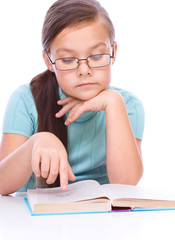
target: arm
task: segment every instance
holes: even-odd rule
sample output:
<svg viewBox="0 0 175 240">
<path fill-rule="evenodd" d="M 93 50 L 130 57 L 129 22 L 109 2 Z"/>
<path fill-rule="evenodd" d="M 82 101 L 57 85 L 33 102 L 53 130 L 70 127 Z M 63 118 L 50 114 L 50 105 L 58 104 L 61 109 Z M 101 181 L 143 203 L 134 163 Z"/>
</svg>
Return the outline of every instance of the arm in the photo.
<svg viewBox="0 0 175 240">
<path fill-rule="evenodd" d="M 32 135 L 29 139 L 24 136 L 16 134 L 3 134 L 2 141 L 0 147 L 0 194 L 5 195 L 12 193 L 16 191 L 22 187 L 28 180 L 33 171 L 37 177 L 41 176 L 47 179 L 47 183 L 50 184 L 54 182 L 60 171 L 60 179 L 63 190 L 67 190 L 68 178 L 75 181 L 75 177 L 72 172 L 67 160 L 67 154 L 65 148 L 57 137 L 51 133 L 46 132 L 43 132 Z M 41 162 L 41 168 L 39 167 Z"/>
<path fill-rule="evenodd" d="M 109 181 L 112 183 L 118 183 L 129 184 L 133 185 L 137 184 L 142 175 L 143 168 L 142 163 L 140 141 L 134 137 L 133 133 L 124 101 L 120 94 L 118 92 L 111 90 L 104 90 L 95 97 L 86 101 L 82 101 L 71 97 L 68 97 L 59 101 L 58 104 L 65 105 L 56 116 L 59 117 L 63 115 L 70 110 L 71 110 L 67 119 L 65 123 L 67 125 L 77 119 L 83 112 L 88 111 L 95 111 L 104 110 L 106 113 L 107 141 L 107 170 Z"/>
<path fill-rule="evenodd" d="M 32 147 L 30 142 L 27 137 L 17 134 L 3 134 L 1 143 L 0 148 L 0 194 L 5 195 L 16 191 L 22 187 L 27 181 L 31 175 L 32 173 L 32 169 L 30 161 L 31 157 L 31 153 Z"/>
<path fill-rule="evenodd" d="M 106 115 L 107 137 L 107 170 L 110 183 L 114 183 L 133 184 L 133 185 L 137 184 L 140 179 L 142 175 L 143 170 L 141 154 L 140 140 L 134 138 L 131 126 L 129 120 L 125 104 L 122 98 L 119 94 L 115 92 L 110 92 L 114 94 L 109 96 L 110 98 L 109 102 L 106 107 Z"/>
</svg>

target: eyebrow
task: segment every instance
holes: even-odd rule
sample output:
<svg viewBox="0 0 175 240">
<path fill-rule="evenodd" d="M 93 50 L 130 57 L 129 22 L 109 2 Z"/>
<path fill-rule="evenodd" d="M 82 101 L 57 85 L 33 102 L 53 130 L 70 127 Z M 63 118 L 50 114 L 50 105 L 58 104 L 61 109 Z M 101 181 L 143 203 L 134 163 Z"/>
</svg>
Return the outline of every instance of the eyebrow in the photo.
<svg viewBox="0 0 175 240">
<path fill-rule="evenodd" d="M 74 49 L 64 48 L 58 48 L 56 51 L 56 53 L 63 52 L 71 53 L 75 53 L 75 50 Z M 107 47 L 105 43 L 104 42 L 100 42 L 94 45 L 89 48 L 90 51 L 102 46 L 103 47 Z"/>
</svg>

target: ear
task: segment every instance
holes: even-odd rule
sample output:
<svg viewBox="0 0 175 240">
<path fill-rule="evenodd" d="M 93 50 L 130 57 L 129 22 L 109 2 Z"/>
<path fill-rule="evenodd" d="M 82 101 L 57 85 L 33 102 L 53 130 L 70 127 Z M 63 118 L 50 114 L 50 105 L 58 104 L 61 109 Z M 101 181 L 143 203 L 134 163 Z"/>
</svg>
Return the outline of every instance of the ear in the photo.
<svg viewBox="0 0 175 240">
<path fill-rule="evenodd" d="M 52 65 L 48 58 L 48 57 L 45 51 L 43 49 L 42 55 L 45 63 L 47 67 L 50 71 L 54 72 L 53 66 Z"/>
<path fill-rule="evenodd" d="M 117 49 L 117 42 L 115 40 L 113 44 L 114 52 L 114 57 L 112 61 L 112 63 L 113 65 L 116 59 Z"/>
</svg>

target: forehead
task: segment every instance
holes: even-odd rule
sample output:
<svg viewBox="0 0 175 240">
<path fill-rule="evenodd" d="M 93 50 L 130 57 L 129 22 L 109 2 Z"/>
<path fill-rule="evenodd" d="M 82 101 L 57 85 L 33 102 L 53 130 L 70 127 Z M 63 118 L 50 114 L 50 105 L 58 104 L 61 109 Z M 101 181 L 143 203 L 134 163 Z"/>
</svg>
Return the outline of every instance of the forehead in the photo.
<svg viewBox="0 0 175 240">
<path fill-rule="evenodd" d="M 74 27 L 70 27 L 65 29 L 55 37 L 50 46 L 50 50 L 55 52 L 56 51 L 63 49 L 68 49 L 81 50 L 90 48 L 95 47 L 104 47 L 109 48 L 111 46 L 109 32 L 106 26 L 103 22 L 97 21 L 98 22 L 88 23 L 82 23 L 78 26 Z"/>
</svg>

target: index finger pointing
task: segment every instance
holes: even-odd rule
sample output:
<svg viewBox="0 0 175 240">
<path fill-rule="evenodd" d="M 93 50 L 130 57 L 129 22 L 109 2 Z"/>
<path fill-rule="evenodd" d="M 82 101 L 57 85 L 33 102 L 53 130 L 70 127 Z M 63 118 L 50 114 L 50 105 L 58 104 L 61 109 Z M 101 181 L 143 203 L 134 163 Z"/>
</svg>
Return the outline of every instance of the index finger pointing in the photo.
<svg viewBox="0 0 175 240">
<path fill-rule="evenodd" d="M 62 190 L 64 190 L 64 191 L 68 189 L 68 167 L 66 162 L 65 161 L 65 160 L 61 161 L 60 162 L 60 182 Z"/>
</svg>

